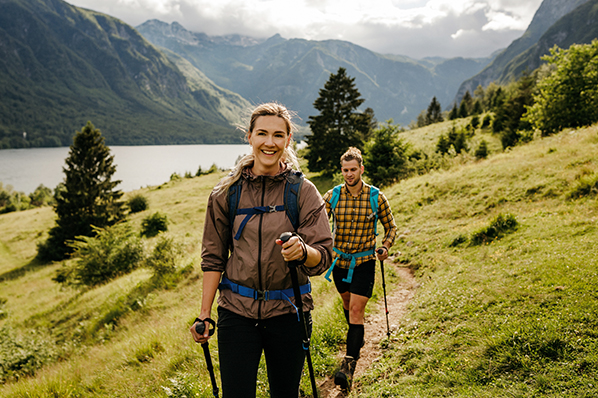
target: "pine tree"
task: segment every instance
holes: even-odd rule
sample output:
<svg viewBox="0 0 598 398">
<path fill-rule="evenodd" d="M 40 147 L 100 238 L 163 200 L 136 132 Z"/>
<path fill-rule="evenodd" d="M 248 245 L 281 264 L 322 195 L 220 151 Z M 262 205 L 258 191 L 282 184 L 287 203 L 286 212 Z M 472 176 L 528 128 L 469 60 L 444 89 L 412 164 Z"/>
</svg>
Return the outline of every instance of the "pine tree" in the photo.
<svg viewBox="0 0 598 398">
<path fill-rule="evenodd" d="M 92 236 L 94 232 L 93 227 L 106 227 L 114 224 L 124 218 L 124 202 L 119 201 L 122 195 L 121 190 L 114 190 L 121 181 L 111 179 L 116 170 L 110 150 L 105 144 L 101 132 L 90 121 L 81 131 L 76 133 L 63 169 L 65 175 L 64 186 L 56 195 L 55 211 L 57 216 L 56 224 L 49 232 L 49 239 L 38 247 L 38 258 L 44 261 L 55 261 L 63 259 L 73 250 L 67 243 L 78 236 Z"/>
<path fill-rule="evenodd" d="M 401 140 L 399 136 L 400 129 L 398 125 L 393 125 L 392 119 L 375 131 L 374 132 L 374 137 L 366 146 L 364 157 L 365 174 L 369 177 L 371 183 L 378 187 L 382 187 L 387 186 L 407 176 L 409 171 L 407 167 L 408 155 L 407 157 L 408 145 Z"/>
<path fill-rule="evenodd" d="M 331 74 L 323 89 L 319 90 L 319 96 L 314 103 L 314 108 L 321 113 L 316 116 L 310 116 L 308 121 L 312 134 L 306 136 L 308 151 L 305 157 L 308 161 L 308 167 L 310 171 L 315 172 L 323 171 L 327 176 L 333 174 L 339 167 L 340 158 L 347 148 L 351 146 L 356 147 L 362 150 L 369 135 L 373 117 L 373 111 L 361 113 L 356 110 L 364 101 L 354 83 L 355 78 L 348 77 L 345 69 L 341 67 L 336 74 Z"/>
<path fill-rule="evenodd" d="M 442 122 L 443 120 L 442 113 L 442 109 L 440 104 L 435 96 L 434 96 L 432 100 L 427 109 L 427 112 L 425 118 L 426 125 Z"/>
<path fill-rule="evenodd" d="M 453 106 L 449 114 L 449 120 L 454 120 L 458 118 L 459 118 L 459 113 L 456 102 Z"/>
</svg>

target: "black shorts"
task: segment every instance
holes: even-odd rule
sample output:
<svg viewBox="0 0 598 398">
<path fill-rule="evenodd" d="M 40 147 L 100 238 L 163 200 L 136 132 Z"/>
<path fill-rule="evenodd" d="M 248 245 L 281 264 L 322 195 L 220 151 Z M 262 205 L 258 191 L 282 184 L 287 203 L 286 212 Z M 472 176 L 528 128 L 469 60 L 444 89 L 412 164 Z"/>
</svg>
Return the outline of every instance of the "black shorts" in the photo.
<svg viewBox="0 0 598 398">
<path fill-rule="evenodd" d="M 333 278 L 337 291 L 342 294 L 348 291 L 351 293 L 371 298 L 373 291 L 375 276 L 375 266 L 376 262 L 374 259 L 355 266 L 353 274 L 352 281 L 350 284 L 342 281 L 347 276 L 349 269 L 340 268 L 336 265 L 333 269 Z"/>
</svg>

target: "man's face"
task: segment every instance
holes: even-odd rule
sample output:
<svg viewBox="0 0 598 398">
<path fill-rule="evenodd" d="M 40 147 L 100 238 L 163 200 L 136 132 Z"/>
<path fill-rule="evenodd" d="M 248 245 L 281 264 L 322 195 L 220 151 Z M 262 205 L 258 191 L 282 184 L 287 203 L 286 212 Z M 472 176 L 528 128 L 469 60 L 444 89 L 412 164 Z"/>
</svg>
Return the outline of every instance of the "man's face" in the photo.
<svg viewBox="0 0 598 398">
<path fill-rule="evenodd" d="M 361 180 L 361 176 L 363 173 L 364 169 L 363 165 L 360 166 L 357 160 L 353 160 L 349 161 L 343 161 L 341 164 L 341 171 L 346 184 L 352 187 L 358 184 Z"/>
</svg>

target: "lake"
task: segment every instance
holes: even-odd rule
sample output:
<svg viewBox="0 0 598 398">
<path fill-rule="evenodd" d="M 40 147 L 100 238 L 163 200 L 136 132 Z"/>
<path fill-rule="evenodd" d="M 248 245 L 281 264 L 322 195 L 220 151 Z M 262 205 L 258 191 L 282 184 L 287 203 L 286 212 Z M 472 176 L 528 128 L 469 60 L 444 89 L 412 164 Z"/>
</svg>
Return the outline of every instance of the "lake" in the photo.
<svg viewBox="0 0 598 398">
<path fill-rule="evenodd" d="M 183 176 L 187 171 L 195 175 L 199 167 L 206 172 L 214 163 L 218 168 L 228 169 L 233 167 L 238 157 L 250 152 L 250 145 L 168 145 L 166 146 L 114 146 L 110 147 L 116 166 L 116 172 L 112 179 L 122 181 L 116 188 L 126 192 L 148 186 L 159 185 L 170 180 L 171 173 L 175 172 Z M 28 194 L 32 192 L 41 184 L 52 189 L 64 179 L 63 169 L 70 147 L 60 147 L 58 148 L 44 148 L 10 149 L 0 150 L 0 181 L 4 186 L 11 185 L 13 189 Z"/>
</svg>

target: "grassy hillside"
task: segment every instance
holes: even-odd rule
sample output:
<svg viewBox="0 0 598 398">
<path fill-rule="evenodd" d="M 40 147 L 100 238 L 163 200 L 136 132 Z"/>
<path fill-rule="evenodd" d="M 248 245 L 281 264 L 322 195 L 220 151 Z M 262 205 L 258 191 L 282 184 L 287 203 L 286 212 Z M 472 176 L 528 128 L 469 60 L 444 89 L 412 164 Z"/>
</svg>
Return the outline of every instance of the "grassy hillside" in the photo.
<svg viewBox="0 0 598 398">
<path fill-rule="evenodd" d="M 447 163 L 447 169 L 408 179 L 385 190 L 401 233 L 393 249 L 402 264 L 413 269 L 421 284 L 407 316 L 392 336 L 383 358 L 358 380 L 352 396 L 447 397 L 588 397 L 598 395 L 598 346 L 597 260 L 598 180 L 598 125 L 538 140 L 504 153 L 495 152 L 488 160 L 476 161 L 465 155 Z M 0 397 L 62 397 L 213 396 L 200 346 L 193 343 L 187 329 L 198 312 L 201 292 L 200 245 L 206 198 L 221 174 L 213 174 L 138 190 L 149 198 L 150 209 L 131 217 L 136 229 L 143 218 L 159 210 L 169 215 L 169 235 L 186 248 L 179 267 L 188 270 L 178 283 L 159 287 L 147 285 L 152 273 L 145 268 L 98 288 L 82 291 L 61 287 L 50 280 L 62 264 L 41 267 L 32 260 L 36 244 L 52 224 L 53 214 L 50 208 L 0 215 L 0 363 L 15 363 L 19 354 L 28 366 L 46 362 L 32 377 L 12 378 L 5 372 L 6 383 L 0 387 Z M 317 309 L 314 314 L 315 330 L 312 344 L 315 369 L 321 376 L 333 373 L 344 332 L 340 303 L 332 285 L 319 277 L 313 279 Z M 450 126 L 443 124 L 401 134 L 415 146 L 433 141 Z M 492 221 L 500 214 L 517 221 L 517 227 L 504 230 L 503 236 L 493 239 Z M 264 368 L 259 373 L 259 397 L 267 397 Z M 397 281 L 389 266 L 386 282 L 389 291 Z M 323 192 L 332 182 L 314 177 Z M 311 391 L 306 376 L 303 391 Z M 144 241 L 150 250 L 155 238 Z M 216 346 L 212 341 L 212 354 L 217 357 Z M 382 297 L 378 289 L 374 298 Z"/>
</svg>

